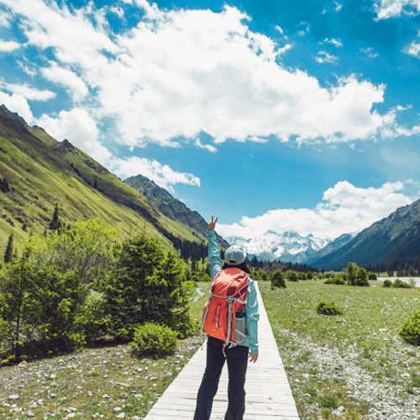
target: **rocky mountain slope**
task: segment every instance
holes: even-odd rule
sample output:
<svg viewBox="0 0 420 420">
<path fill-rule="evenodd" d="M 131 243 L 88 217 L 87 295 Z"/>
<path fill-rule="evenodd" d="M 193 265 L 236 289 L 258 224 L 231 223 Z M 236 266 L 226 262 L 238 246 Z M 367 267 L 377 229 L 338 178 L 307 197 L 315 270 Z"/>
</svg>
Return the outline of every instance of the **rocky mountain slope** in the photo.
<svg viewBox="0 0 420 420">
<path fill-rule="evenodd" d="M 402 265 L 407 264 L 420 267 L 420 198 L 410 205 L 404 206 L 398 209 L 387 217 L 376 222 L 369 227 L 363 230 L 343 246 L 336 250 L 312 262 L 312 264 L 318 267 L 328 269 L 340 269 L 344 267 L 348 261 L 353 261 L 364 266 L 368 266 L 382 268 L 396 268 Z"/>
<path fill-rule="evenodd" d="M 165 189 L 159 186 L 153 181 L 142 175 L 138 175 L 127 178 L 125 181 L 143 194 L 152 206 L 157 209 L 163 214 L 172 220 L 180 222 L 189 227 L 192 231 L 202 235 L 203 236 L 207 236 L 208 229 L 206 220 L 196 211 L 190 209 L 181 201 L 177 199 Z M 228 243 L 219 236 L 219 241 L 224 247 L 228 246 Z"/>
</svg>

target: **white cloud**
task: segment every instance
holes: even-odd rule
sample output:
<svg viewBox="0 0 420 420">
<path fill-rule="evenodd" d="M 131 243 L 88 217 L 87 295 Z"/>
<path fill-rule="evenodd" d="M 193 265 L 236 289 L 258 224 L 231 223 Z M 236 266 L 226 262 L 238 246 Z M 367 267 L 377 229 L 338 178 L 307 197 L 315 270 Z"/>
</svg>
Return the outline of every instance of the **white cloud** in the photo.
<svg viewBox="0 0 420 420">
<path fill-rule="evenodd" d="M 47 130 L 52 136 L 61 141 L 67 139 L 75 145 L 80 148 L 102 164 L 106 164 L 112 156 L 110 152 L 99 141 L 99 131 L 95 121 L 85 109 L 81 108 L 74 108 L 69 111 L 61 110 L 57 116 L 51 116 L 44 114 L 38 119 L 37 124 Z"/>
<path fill-rule="evenodd" d="M 29 86 L 25 84 L 18 84 L 8 83 L 0 79 L 0 87 L 8 92 L 17 94 L 31 101 L 46 101 L 51 99 L 55 97 L 55 93 L 49 90 L 42 90 Z"/>
<path fill-rule="evenodd" d="M 11 22 L 11 19 L 10 14 L 3 10 L 0 10 L 0 27 L 7 28 L 9 27 Z"/>
<path fill-rule="evenodd" d="M 284 67 L 276 58 L 290 48 L 289 44 L 282 48 L 271 38 L 251 30 L 248 25 L 250 18 L 235 7 L 226 7 L 219 13 L 208 10 L 162 10 L 145 0 L 126 0 L 144 9 L 145 17 L 137 26 L 118 35 L 107 31 L 106 25 L 94 25 L 89 19 L 91 8 L 74 11 L 39 0 L 0 0 L 19 16 L 29 43 L 43 50 L 50 47 L 58 66 L 70 68 L 92 91 L 91 101 L 95 101 L 96 111 L 95 118 L 112 120 L 116 140 L 131 147 L 155 143 L 164 146 L 178 146 L 185 140 L 201 146 L 195 140 L 202 133 L 207 133 L 218 143 L 231 139 L 238 141 L 263 140 L 273 135 L 283 141 L 289 141 L 297 138 L 299 142 L 322 141 L 333 142 L 377 138 L 386 127 L 395 123 L 395 115 L 382 114 L 374 109 L 374 105 L 383 102 L 385 87 L 353 76 L 339 78 L 334 85 L 323 87 L 316 78 L 304 71 Z M 306 33 L 310 25 L 301 21 L 300 29 Z M 323 56 L 321 60 L 334 60 L 333 56 Z"/>
<path fill-rule="evenodd" d="M 412 199 L 405 195 L 402 191 L 404 187 L 404 182 L 388 182 L 377 188 L 359 188 L 346 181 L 340 181 L 324 192 L 322 200 L 315 208 L 281 209 L 271 210 L 260 216 L 254 217 L 244 217 L 237 223 L 219 226 L 219 232 L 225 236 L 241 236 L 245 238 L 260 238 L 269 230 L 280 233 L 288 231 L 294 231 L 302 235 L 307 235 L 311 233 L 318 237 L 332 239 L 344 233 L 359 231 L 369 226 L 374 222 L 388 215 L 398 207 L 411 203 Z"/>
<path fill-rule="evenodd" d="M 12 41 L 0 40 L 0 52 L 11 52 L 16 50 L 20 48 L 21 46 L 21 44 L 15 41 Z"/>
<path fill-rule="evenodd" d="M 408 54 L 409 54 L 419 59 L 420 59 L 420 40 L 418 41 L 413 41 L 408 45 L 404 51 Z M 418 34 L 418 35 L 420 39 L 420 30 Z"/>
<path fill-rule="evenodd" d="M 323 43 L 335 46 L 337 48 L 341 48 L 343 45 L 341 40 L 340 39 L 332 38 L 325 38 L 323 42 Z"/>
<path fill-rule="evenodd" d="M 43 115 L 38 119 L 37 124 L 43 127 L 54 137 L 59 140 L 67 139 L 76 146 L 84 151 L 112 171 L 123 178 L 134 175 L 141 174 L 148 177 L 164 188 L 172 191 L 175 184 L 185 184 L 195 186 L 200 186 L 200 179 L 190 173 L 178 172 L 172 169 L 170 166 L 162 164 L 156 160 L 152 160 L 135 156 L 127 158 L 120 158 L 112 154 L 106 147 L 102 145 L 99 139 L 99 132 L 95 121 L 86 109 L 80 108 L 74 108 L 69 111 L 62 111 L 56 116 Z"/>
<path fill-rule="evenodd" d="M 0 91 L 0 103 L 6 106 L 10 111 L 18 113 L 28 124 L 33 124 L 34 118 L 31 109 L 25 97 L 16 93 L 10 94 Z"/>
<path fill-rule="evenodd" d="M 153 159 L 149 159 L 138 157 L 132 157 L 124 159 L 114 159 L 111 165 L 115 173 L 124 178 L 135 175 L 142 174 L 155 182 L 155 183 L 173 193 L 173 185 L 180 184 L 185 184 L 195 186 L 200 186 L 200 179 L 192 174 L 183 172 L 178 172 L 174 170 L 169 166 L 161 163 Z"/>
<path fill-rule="evenodd" d="M 68 89 L 70 93 L 74 100 L 79 101 L 85 97 L 88 93 L 88 89 L 86 85 L 83 80 L 79 77 L 72 71 L 66 68 L 60 67 L 53 63 L 48 67 L 42 68 L 41 73 L 43 77 L 52 82 L 63 86 Z"/>
<path fill-rule="evenodd" d="M 368 57 L 372 59 L 376 59 L 379 55 L 372 47 L 365 47 L 360 49 L 360 51 Z"/>
<path fill-rule="evenodd" d="M 334 1 L 334 9 L 336 12 L 340 12 L 343 6 L 340 2 L 336 1 Z"/>
<path fill-rule="evenodd" d="M 387 19 L 392 17 L 401 15 L 403 13 L 418 13 L 420 10 L 420 0 L 375 0 L 375 5 L 374 5 L 378 20 L 379 19 Z"/>
<path fill-rule="evenodd" d="M 321 64 L 327 63 L 331 64 L 335 64 L 338 60 L 337 57 L 327 52 L 322 50 L 323 51 L 319 51 L 315 57 L 315 61 L 316 61 Z"/>
<path fill-rule="evenodd" d="M 276 31 L 277 31 L 281 34 L 282 34 L 283 36 L 284 32 L 283 28 L 279 25 L 275 25 L 275 27 Z"/>
</svg>

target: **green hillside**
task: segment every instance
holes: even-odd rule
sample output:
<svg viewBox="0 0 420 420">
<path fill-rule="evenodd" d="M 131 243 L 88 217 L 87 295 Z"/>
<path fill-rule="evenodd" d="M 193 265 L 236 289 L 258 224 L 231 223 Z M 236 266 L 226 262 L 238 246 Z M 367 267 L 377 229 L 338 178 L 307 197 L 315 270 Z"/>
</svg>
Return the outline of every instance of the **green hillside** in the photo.
<svg viewBox="0 0 420 420">
<path fill-rule="evenodd" d="M 32 231 L 42 231 L 47 227 L 52 215 L 55 204 L 59 205 L 63 218 L 70 222 L 80 219 L 96 217 L 116 227 L 123 237 L 143 230 L 149 235 L 162 238 L 167 243 L 183 241 L 197 243 L 204 241 L 204 237 L 192 232 L 187 226 L 170 219 L 153 207 L 142 194 L 111 173 L 93 159 L 67 141 L 57 142 L 40 127 L 29 127 L 22 118 L 1 105 L 0 115 L 0 251 L 4 250 L 8 235 L 13 232 L 18 240 Z"/>
</svg>

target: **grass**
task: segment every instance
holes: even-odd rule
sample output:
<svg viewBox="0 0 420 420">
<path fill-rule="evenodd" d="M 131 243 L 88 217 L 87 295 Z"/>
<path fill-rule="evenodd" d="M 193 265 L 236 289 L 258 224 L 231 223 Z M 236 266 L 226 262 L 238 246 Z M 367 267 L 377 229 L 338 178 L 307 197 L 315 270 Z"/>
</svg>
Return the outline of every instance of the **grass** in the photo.
<svg viewBox="0 0 420 420">
<path fill-rule="evenodd" d="M 343 375 L 338 379 L 333 375 L 328 376 L 309 349 L 315 350 L 322 354 L 334 354 L 335 360 L 342 360 L 350 362 L 360 375 L 365 375 L 383 386 L 393 386 L 398 398 L 408 398 L 411 394 L 419 392 L 419 352 L 417 348 L 404 342 L 399 336 L 401 326 L 419 304 L 419 289 L 387 289 L 371 281 L 372 287 L 355 287 L 344 285 L 325 285 L 320 281 L 310 280 L 297 283 L 287 282 L 287 289 L 270 290 L 269 283 L 260 282 L 260 287 L 275 336 L 279 346 L 297 403 L 302 418 L 337 418 L 330 413 L 340 405 L 345 408 L 346 418 L 357 419 L 365 416 L 369 407 L 365 401 L 352 397 Z M 316 306 L 321 301 L 332 301 L 343 307 L 343 315 L 333 317 L 316 314 Z"/>
<path fill-rule="evenodd" d="M 31 133 L 19 131 L 7 126 L 0 121 L 0 177 L 7 177 L 13 190 L 8 193 L 0 193 L 0 252 L 4 251 L 9 234 L 14 233 L 18 243 L 31 231 L 43 232 L 51 218 L 55 204 L 59 204 L 64 218 L 70 222 L 96 217 L 114 226 L 123 238 L 145 230 L 147 235 L 159 238 L 169 247 L 171 242 L 161 233 L 166 231 L 180 238 L 199 243 L 205 239 L 201 235 L 195 236 L 187 226 L 169 219 L 157 211 L 150 205 L 142 194 L 105 169 L 83 152 L 75 148 L 63 149 L 59 143 L 42 130 L 37 128 L 32 129 Z M 97 179 L 98 189 L 93 188 L 93 184 Z"/>
<path fill-rule="evenodd" d="M 155 402 L 189 359 L 202 341 L 202 337 L 198 335 L 181 341 L 176 354 L 162 359 L 138 358 L 132 355 L 129 345 L 85 349 L 79 352 L 71 354 L 0 369 L 0 418 L 11 418 L 26 419 L 30 417 L 58 419 L 69 418 L 83 419 L 90 418 L 102 418 L 106 419 L 144 417 Z M 204 303 L 208 284 L 203 283 L 198 286 L 201 292 L 191 307 L 191 316 L 197 321 L 200 317 L 200 311 Z M 13 395 L 18 395 L 18 399 L 12 399 Z"/>
</svg>

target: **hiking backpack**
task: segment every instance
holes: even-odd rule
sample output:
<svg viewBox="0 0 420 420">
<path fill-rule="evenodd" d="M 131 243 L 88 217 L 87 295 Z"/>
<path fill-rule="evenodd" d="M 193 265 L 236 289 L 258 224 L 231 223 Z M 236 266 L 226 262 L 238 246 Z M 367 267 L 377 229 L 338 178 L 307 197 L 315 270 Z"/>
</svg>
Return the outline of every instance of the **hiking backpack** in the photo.
<svg viewBox="0 0 420 420">
<path fill-rule="evenodd" d="M 202 331 L 209 336 L 219 339 L 225 342 L 224 348 L 239 344 L 247 337 L 246 328 L 245 309 L 249 283 L 250 281 L 249 276 L 243 271 L 235 267 L 229 267 L 220 271 L 215 277 L 211 285 L 210 296 L 204 308 L 202 323 Z"/>
</svg>

